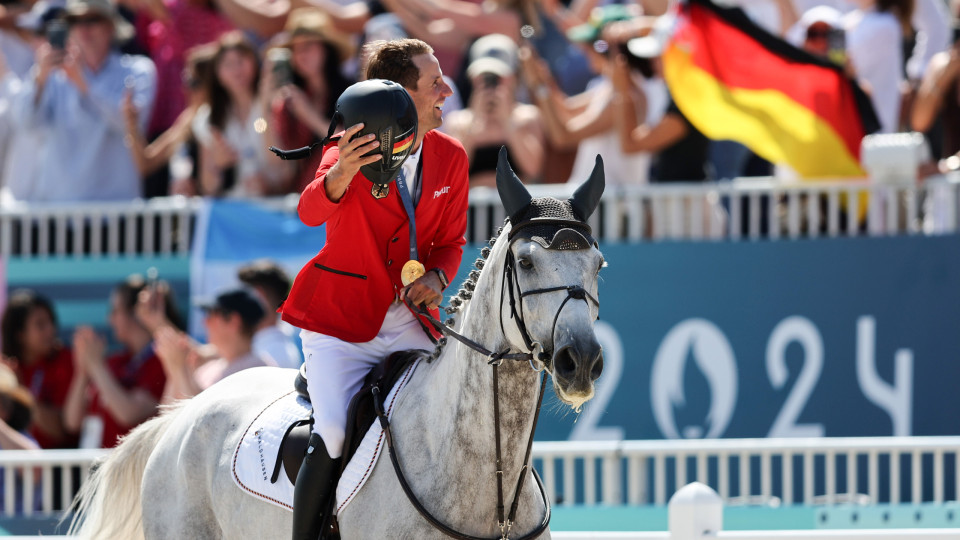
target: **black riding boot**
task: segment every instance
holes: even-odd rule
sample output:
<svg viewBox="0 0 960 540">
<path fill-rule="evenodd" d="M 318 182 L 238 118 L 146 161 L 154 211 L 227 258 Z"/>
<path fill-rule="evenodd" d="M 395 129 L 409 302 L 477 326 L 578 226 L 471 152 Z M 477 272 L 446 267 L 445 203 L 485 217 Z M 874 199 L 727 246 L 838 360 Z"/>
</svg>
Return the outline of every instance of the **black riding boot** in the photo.
<svg viewBox="0 0 960 540">
<path fill-rule="evenodd" d="M 293 516 L 293 540 L 316 540 L 320 537 L 325 515 L 338 480 L 340 460 L 330 458 L 322 438 L 317 433 L 311 433 L 305 457 L 298 473 L 295 485 Z"/>
</svg>

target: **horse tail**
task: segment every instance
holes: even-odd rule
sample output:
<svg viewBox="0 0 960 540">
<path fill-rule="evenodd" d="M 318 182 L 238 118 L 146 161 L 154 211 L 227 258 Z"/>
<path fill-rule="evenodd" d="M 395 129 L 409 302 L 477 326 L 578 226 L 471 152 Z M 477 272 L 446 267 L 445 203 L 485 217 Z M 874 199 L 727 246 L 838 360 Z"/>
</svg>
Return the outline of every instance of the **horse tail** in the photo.
<svg viewBox="0 0 960 540">
<path fill-rule="evenodd" d="M 104 459 L 95 463 L 90 477 L 84 482 L 73 503 L 73 516 L 71 520 L 68 535 L 91 540 L 125 539 L 130 540 L 144 540 L 142 524 L 141 487 L 144 471 L 149 457 L 182 406 L 182 402 L 165 408 L 161 414 L 143 423 L 124 436 L 116 448 Z"/>
</svg>

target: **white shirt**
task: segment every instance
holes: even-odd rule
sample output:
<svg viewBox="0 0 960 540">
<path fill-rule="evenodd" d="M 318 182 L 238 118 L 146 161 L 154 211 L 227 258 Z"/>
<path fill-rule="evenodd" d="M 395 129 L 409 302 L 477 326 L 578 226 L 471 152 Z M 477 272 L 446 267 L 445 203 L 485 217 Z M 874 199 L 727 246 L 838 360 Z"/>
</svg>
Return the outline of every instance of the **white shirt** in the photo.
<svg viewBox="0 0 960 540">
<path fill-rule="evenodd" d="M 866 11 L 855 11 L 847 14 L 844 19 L 848 55 L 858 78 L 867 83 L 869 94 L 881 127 L 881 132 L 890 133 L 898 131 L 901 97 L 900 92 L 902 58 L 902 32 L 899 22 L 893 14 L 879 12 L 871 9 Z"/>
<path fill-rule="evenodd" d="M 257 131 L 256 123 L 262 120 L 263 116 L 259 101 L 255 100 L 246 119 L 240 120 L 233 114 L 229 114 L 223 132 L 223 137 L 237 154 L 236 173 L 236 182 L 224 195 L 232 197 L 247 197 L 259 194 L 251 192 L 246 181 L 258 173 L 270 182 L 269 171 L 276 168 L 267 161 L 268 157 L 263 148 L 267 145 L 263 133 Z M 209 104 L 203 104 L 198 109 L 192 124 L 193 133 L 202 145 L 212 145 L 213 138 L 210 122 L 211 110 Z"/>
<path fill-rule="evenodd" d="M 48 78 L 42 90 L 38 89 L 32 76 L 24 81 L 23 89 L 12 98 L 12 112 L 18 125 L 44 132 L 42 144 L 31 153 L 40 164 L 30 201 L 70 201 L 131 200 L 141 196 L 141 179 L 130 151 L 125 142 L 126 124 L 121 106 L 126 93 L 130 92 L 140 116 L 140 128 L 144 129 L 151 112 L 156 89 L 156 71 L 153 63 L 148 57 L 111 53 L 97 73 L 83 66 L 83 73 L 87 83 L 87 93 L 82 95 L 62 70 L 55 70 Z"/>
<path fill-rule="evenodd" d="M 416 151 L 411 153 L 404 162 L 401 167 L 403 173 L 407 188 L 412 197 L 415 197 L 416 181 L 417 181 L 416 176 L 417 167 L 422 153 L 423 144 L 421 141 L 421 144 Z"/>
<path fill-rule="evenodd" d="M 285 333 L 278 324 L 261 329 L 254 334 L 252 342 L 252 350 L 258 355 L 271 358 L 280 367 L 298 369 L 302 361 L 300 349 L 294 344 L 292 336 Z"/>
<path fill-rule="evenodd" d="M 624 153 L 621 148 L 619 134 L 615 128 L 585 139 L 580 142 L 575 160 L 568 183 L 579 185 L 588 178 L 593 169 L 597 154 L 602 156 L 606 181 L 608 186 L 641 185 L 648 183 L 652 155 L 648 152 Z M 662 79 L 646 80 L 636 75 L 635 80 L 644 91 L 647 101 L 647 114 L 645 122 L 651 125 L 659 124 L 668 104 L 666 87 Z M 612 85 L 608 77 L 594 79 L 593 86 L 596 90 L 597 99 L 593 100 L 590 106 L 608 107 L 607 100 L 612 99 Z"/>
</svg>

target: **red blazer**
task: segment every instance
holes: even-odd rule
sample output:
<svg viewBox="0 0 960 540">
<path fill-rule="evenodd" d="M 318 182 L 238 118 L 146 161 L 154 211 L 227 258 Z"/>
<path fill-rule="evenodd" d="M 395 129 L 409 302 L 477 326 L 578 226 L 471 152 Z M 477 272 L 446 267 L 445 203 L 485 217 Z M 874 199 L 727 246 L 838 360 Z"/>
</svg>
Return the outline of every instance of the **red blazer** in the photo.
<svg viewBox="0 0 960 540">
<path fill-rule="evenodd" d="M 378 333 L 387 311 L 403 286 L 400 277 L 401 268 L 409 258 L 408 219 L 395 183 L 391 184 L 388 196 L 379 200 L 371 195 L 372 183 L 359 173 L 354 177 L 340 201 L 334 204 L 327 196 L 324 185 L 325 175 L 338 159 L 338 148 L 332 144 L 326 147 L 314 181 L 302 192 L 298 206 L 299 217 L 308 226 L 326 225 L 326 243 L 320 251 L 297 275 L 288 298 L 280 309 L 284 320 L 296 326 L 351 342 L 371 341 Z M 467 156 L 461 144 L 449 136 L 434 130 L 425 135 L 422 145 L 422 192 L 415 211 L 418 257 L 427 270 L 440 267 L 451 278 L 456 274 L 462 255 L 466 229 L 469 185 Z"/>
</svg>

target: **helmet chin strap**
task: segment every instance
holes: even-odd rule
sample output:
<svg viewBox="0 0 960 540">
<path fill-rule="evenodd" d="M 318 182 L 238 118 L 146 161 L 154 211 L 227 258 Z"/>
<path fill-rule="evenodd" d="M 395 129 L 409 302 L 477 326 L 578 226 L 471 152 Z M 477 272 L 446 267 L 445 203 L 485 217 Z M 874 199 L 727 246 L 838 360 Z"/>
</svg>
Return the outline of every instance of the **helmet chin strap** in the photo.
<svg viewBox="0 0 960 540">
<path fill-rule="evenodd" d="M 297 160 L 304 159 L 310 156 L 315 148 L 324 146 L 329 142 L 339 141 L 340 137 L 334 137 L 336 127 L 343 119 L 341 114 L 337 111 L 334 115 L 330 123 L 327 136 L 322 139 L 307 146 L 295 149 L 283 150 L 271 145 L 268 149 L 275 154 L 282 160 Z"/>
</svg>

